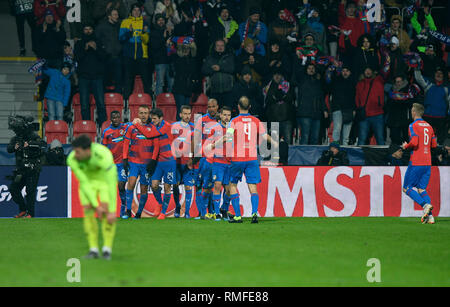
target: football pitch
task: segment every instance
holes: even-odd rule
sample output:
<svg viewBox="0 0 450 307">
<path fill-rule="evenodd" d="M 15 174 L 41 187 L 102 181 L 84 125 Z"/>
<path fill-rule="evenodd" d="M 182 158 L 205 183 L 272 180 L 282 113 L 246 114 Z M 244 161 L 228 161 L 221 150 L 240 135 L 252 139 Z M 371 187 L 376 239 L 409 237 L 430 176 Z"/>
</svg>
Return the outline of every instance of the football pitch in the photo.
<svg viewBox="0 0 450 307">
<path fill-rule="evenodd" d="M 155 219 L 127 220 L 118 220 L 112 260 L 97 259 L 89 260 L 81 259 L 88 249 L 81 219 L 0 219 L 0 286 L 209 286 L 257 287 L 298 286 L 450 286 L 450 218 L 436 218 L 436 225 L 422 225 L 418 218 L 372 218 L 352 217 L 348 218 L 261 218 L 259 224 L 251 224 L 249 219 L 245 219 L 243 224 L 232 224 L 222 221 L 175 219 L 171 218 L 161 221 Z M 81 283 L 69 283 L 66 276 L 71 267 L 67 266 L 69 258 L 79 258 Z M 373 258 L 379 259 L 379 282 L 368 283 L 367 273 L 374 267 L 367 262 Z"/>
</svg>

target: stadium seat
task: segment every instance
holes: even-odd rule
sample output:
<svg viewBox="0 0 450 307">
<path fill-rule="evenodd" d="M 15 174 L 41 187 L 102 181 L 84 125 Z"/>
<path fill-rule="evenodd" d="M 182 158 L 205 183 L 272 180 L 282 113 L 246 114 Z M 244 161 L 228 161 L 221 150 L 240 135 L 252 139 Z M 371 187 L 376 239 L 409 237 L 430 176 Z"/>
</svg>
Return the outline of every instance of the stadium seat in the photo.
<svg viewBox="0 0 450 307">
<path fill-rule="evenodd" d="M 169 93 L 163 93 L 159 95 L 158 95 L 156 99 L 156 107 L 161 109 L 163 111 L 164 117 L 165 120 L 174 122 L 176 121 L 177 113 L 176 103 L 173 94 Z"/>
<path fill-rule="evenodd" d="M 73 121 L 78 121 L 82 120 L 81 111 L 80 97 L 79 93 L 77 93 L 73 96 L 72 101 L 72 108 L 74 116 Z M 93 96 L 94 95 L 90 95 L 90 104 L 91 120 L 95 120 L 95 100 Z"/>
<path fill-rule="evenodd" d="M 151 110 L 152 106 L 152 101 L 151 96 L 145 93 L 134 93 L 129 96 L 128 103 L 128 107 L 130 111 L 130 121 L 135 118 L 136 118 L 138 114 L 138 110 L 140 105 L 148 105 Z"/>
<path fill-rule="evenodd" d="M 191 122 L 194 122 L 195 117 L 195 114 L 205 114 L 207 110 L 208 97 L 204 94 L 200 94 L 195 102 L 193 101 L 190 102 L 192 109 Z"/>
<path fill-rule="evenodd" d="M 124 104 L 123 101 L 123 97 L 121 94 L 115 93 L 105 93 L 104 97 L 107 118 L 106 122 L 109 124 L 110 119 L 110 115 L 112 111 L 119 111 L 121 114 L 123 119 Z"/>
<path fill-rule="evenodd" d="M 117 93 L 105 93 L 104 97 L 105 105 L 119 105 L 123 106 L 123 97 L 121 94 Z"/>
<path fill-rule="evenodd" d="M 67 123 L 65 121 L 57 120 L 51 120 L 53 121 L 48 121 L 45 125 L 45 136 L 47 144 L 50 144 L 53 140 L 57 139 L 58 140 L 63 144 L 67 144 L 68 142 L 69 130 Z"/>
<path fill-rule="evenodd" d="M 75 138 L 82 134 L 87 134 L 91 139 L 94 143 L 96 140 L 97 132 L 97 128 L 95 122 L 93 121 L 86 121 L 80 120 L 82 121 L 78 121 L 74 122 L 73 129 L 73 137 Z"/>
<path fill-rule="evenodd" d="M 134 85 L 133 93 L 144 93 L 144 88 L 141 76 L 139 75 L 138 74 L 135 78 Z"/>
</svg>

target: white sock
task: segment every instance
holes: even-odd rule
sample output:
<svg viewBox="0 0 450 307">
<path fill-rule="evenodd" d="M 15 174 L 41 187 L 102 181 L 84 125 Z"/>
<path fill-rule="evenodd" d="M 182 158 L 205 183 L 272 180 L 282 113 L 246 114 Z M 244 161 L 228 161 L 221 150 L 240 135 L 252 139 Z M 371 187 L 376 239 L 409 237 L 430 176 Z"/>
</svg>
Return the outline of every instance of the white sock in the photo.
<svg viewBox="0 0 450 307">
<path fill-rule="evenodd" d="M 90 252 L 93 252 L 98 253 L 99 252 L 98 248 L 90 248 Z"/>
<path fill-rule="evenodd" d="M 112 249 L 109 247 L 105 246 L 102 248 L 102 252 L 107 252 L 112 253 Z"/>
</svg>

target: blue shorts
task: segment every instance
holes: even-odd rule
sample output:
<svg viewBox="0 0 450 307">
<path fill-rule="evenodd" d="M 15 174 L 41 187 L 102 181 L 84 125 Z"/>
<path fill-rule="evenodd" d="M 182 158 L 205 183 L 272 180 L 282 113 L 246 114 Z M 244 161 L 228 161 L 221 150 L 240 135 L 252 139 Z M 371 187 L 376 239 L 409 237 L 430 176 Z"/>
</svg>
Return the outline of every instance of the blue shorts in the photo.
<svg viewBox="0 0 450 307">
<path fill-rule="evenodd" d="M 410 163 L 405 174 L 403 188 L 407 190 L 409 188 L 415 188 L 424 190 L 427 188 L 429 181 L 431 173 L 431 166 L 414 166 Z"/>
<path fill-rule="evenodd" d="M 205 189 L 210 189 L 212 188 L 214 184 L 212 178 L 212 164 L 206 161 L 206 158 L 204 162 L 201 167 L 200 169 L 199 167 L 199 172 L 202 182 L 202 187 Z"/>
<path fill-rule="evenodd" d="M 118 181 L 121 182 L 127 182 L 127 175 L 124 168 L 123 167 L 123 163 L 118 163 L 120 164 L 116 164 L 117 169 L 118 173 Z"/>
<path fill-rule="evenodd" d="M 220 182 L 224 185 L 228 185 L 230 181 L 230 171 L 229 173 L 230 165 L 228 164 L 218 163 L 214 163 L 212 169 L 212 174 L 213 182 Z"/>
<path fill-rule="evenodd" d="M 177 182 L 176 174 L 177 170 L 177 165 L 175 160 L 171 160 L 173 161 L 158 161 L 155 171 L 151 178 L 152 182 L 153 180 L 157 180 L 159 181 L 163 180 L 164 183 L 172 185 L 176 184 Z"/>
<path fill-rule="evenodd" d="M 146 168 L 146 164 L 141 164 L 129 162 L 129 177 L 140 177 L 139 183 L 142 185 L 150 185 L 151 183 Z"/>
<path fill-rule="evenodd" d="M 242 176 L 245 175 L 247 184 L 257 184 L 261 182 L 261 177 L 260 173 L 259 160 L 254 160 L 252 161 L 248 161 L 238 162 L 232 161 L 230 167 L 230 183 L 236 184 L 242 180 Z"/>
<path fill-rule="evenodd" d="M 191 187 L 195 185 L 197 176 L 198 176 L 198 169 L 190 169 L 185 165 L 177 164 L 177 182 L 178 184 L 182 184 L 186 186 L 191 186 Z"/>
</svg>

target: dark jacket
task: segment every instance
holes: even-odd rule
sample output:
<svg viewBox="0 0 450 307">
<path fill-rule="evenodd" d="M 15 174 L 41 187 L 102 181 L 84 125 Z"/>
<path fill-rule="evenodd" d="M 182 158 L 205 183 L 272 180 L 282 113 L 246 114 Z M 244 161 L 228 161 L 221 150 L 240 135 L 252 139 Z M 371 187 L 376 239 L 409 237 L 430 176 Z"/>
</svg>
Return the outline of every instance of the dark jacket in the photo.
<svg viewBox="0 0 450 307">
<path fill-rule="evenodd" d="M 194 91 L 198 91 L 200 83 L 200 75 L 198 71 L 198 63 L 197 59 L 191 56 L 180 56 L 177 54 L 173 56 L 173 62 L 175 74 L 174 78 L 174 82 L 172 92 L 175 94 L 180 94 L 186 96 L 191 96 Z"/>
<path fill-rule="evenodd" d="M 234 84 L 234 78 L 235 66 L 234 55 L 230 53 L 226 52 L 218 54 L 214 49 L 211 54 L 205 60 L 202 67 L 202 74 L 206 76 L 210 77 L 210 93 L 214 93 L 218 94 L 232 91 Z M 213 65 L 217 65 L 221 68 L 218 72 L 214 71 L 212 67 Z"/>
<path fill-rule="evenodd" d="M 386 107 L 387 117 L 387 126 L 394 128 L 397 127 L 401 127 L 409 125 L 412 121 L 412 118 L 410 110 L 412 105 L 415 101 L 413 98 L 409 99 L 401 99 L 397 98 L 394 94 L 396 93 L 407 94 L 410 86 L 406 80 L 398 87 L 394 84 L 392 89 L 388 94 L 388 98 Z"/>
<path fill-rule="evenodd" d="M 220 18 L 216 16 L 210 21 L 209 32 L 209 36 L 210 44 L 213 44 L 216 40 L 221 39 L 228 38 L 228 46 L 235 50 L 240 49 L 240 41 L 238 31 L 239 26 L 235 20 L 229 20 L 230 24 L 230 29 L 229 34 L 225 33 L 225 29 L 224 22 Z"/>
<path fill-rule="evenodd" d="M 269 122 L 282 122 L 292 120 L 293 118 L 295 107 L 294 108 L 295 95 L 293 87 L 288 82 L 289 90 L 285 93 L 279 88 L 280 84 L 271 81 L 265 89 L 266 93 L 265 98 L 266 113 L 266 117 Z"/>
<path fill-rule="evenodd" d="M 239 73 L 244 66 L 246 65 L 250 67 L 252 73 L 252 77 L 254 81 L 261 85 L 263 80 L 263 78 L 266 72 L 266 63 L 264 57 L 256 53 L 256 48 L 254 54 L 249 54 L 244 48 L 238 57 L 237 55 L 236 62 L 236 73 Z M 250 56 L 253 56 L 255 60 L 254 64 L 250 64 Z"/>
<path fill-rule="evenodd" d="M 298 88 L 297 107 L 296 113 L 297 117 L 307 117 L 315 119 L 321 119 L 323 115 L 323 112 L 327 110 L 326 105 L 324 99 L 324 91 L 322 83 L 316 76 L 310 76 L 305 73 L 304 67 L 300 67 L 297 71 L 297 68 L 294 73 L 294 81 Z"/>
<path fill-rule="evenodd" d="M 40 25 L 36 31 L 36 40 L 37 44 L 36 48 L 37 56 L 48 60 L 51 59 L 59 59 L 63 57 L 63 48 L 66 37 L 66 34 L 63 27 L 61 26 L 59 31 L 56 31 L 55 23 L 54 23 L 47 26 L 47 29 L 44 33 L 43 29 L 43 25 Z"/>
<path fill-rule="evenodd" d="M 122 45 L 119 40 L 120 22 L 114 24 L 110 23 L 107 19 L 103 19 L 97 27 L 95 31 L 97 39 L 108 55 L 116 57 L 121 55 L 122 49 Z"/>
<path fill-rule="evenodd" d="M 347 166 L 350 164 L 349 161 L 347 154 L 345 151 L 341 150 L 336 154 L 338 155 L 333 155 L 333 154 L 330 150 L 322 151 L 322 155 L 319 159 L 317 163 L 318 166 Z"/>
<path fill-rule="evenodd" d="M 387 82 L 389 83 L 393 83 L 395 77 L 406 74 L 408 68 L 403 58 L 403 55 L 400 48 L 398 48 L 394 51 L 389 50 L 390 64 L 390 69 L 389 73 L 387 77 Z"/>
<path fill-rule="evenodd" d="M 327 89 L 331 95 L 330 104 L 331 112 L 342 110 L 355 110 L 355 95 L 356 81 L 352 73 L 346 80 L 342 75 L 336 76 L 330 72 L 331 79 L 327 77 Z"/>
<path fill-rule="evenodd" d="M 165 27 L 159 27 L 156 23 L 150 32 L 149 37 L 149 52 L 150 58 L 153 64 L 169 64 L 169 58 L 167 52 L 166 42 L 169 37 L 164 37 L 164 33 L 166 29 Z"/>
<path fill-rule="evenodd" d="M 78 62 L 78 66 L 77 73 L 80 78 L 91 79 L 96 79 L 103 78 L 104 74 L 104 61 L 106 57 L 106 54 L 101 45 L 96 39 L 95 34 L 93 34 L 90 36 L 83 35 L 81 40 L 76 43 L 74 52 L 76 61 Z M 98 48 L 94 49 L 90 46 L 86 51 L 84 46 L 90 41 L 95 41 Z"/>
<path fill-rule="evenodd" d="M 380 59 L 377 50 L 372 48 L 368 50 L 362 50 L 362 37 L 358 41 L 358 46 L 354 48 L 351 44 L 349 40 L 345 40 L 347 53 L 352 60 L 351 66 L 352 68 L 352 73 L 358 78 L 364 71 L 367 66 L 371 67 L 375 71 L 379 71 L 380 67 Z"/>
<path fill-rule="evenodd" d="M 236 82 L 233 88 L 233 107 L 237 108 L 237 103 L 239 99 L 243 96 L 245 96 L 249 98 L 251 106 L 250 110 L 250 114 L 256 116 L 260 119 L 262 119 L 264 114 L 264 100 L 261 88 L 257 83 L 252 80 L 248 83 L 241 79 Z"/>
<path fill-rule="evenodd" d="M 274 54 L 270 48 L 268 48 L 265 59 L 265 66 L 266 64 L 265 73 L 264 84 L 268 83 L 276 70 L 281 69 L 284 75 L 288 80 L 292 74 L 292 69 L 291 60 L 287 54 L 280 49 L 280 51 Z M 274 61 L 276 61 L 271 67 L 270 64 Z"/>
</svg>

